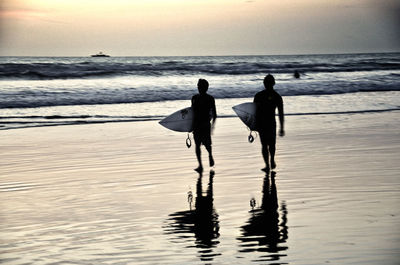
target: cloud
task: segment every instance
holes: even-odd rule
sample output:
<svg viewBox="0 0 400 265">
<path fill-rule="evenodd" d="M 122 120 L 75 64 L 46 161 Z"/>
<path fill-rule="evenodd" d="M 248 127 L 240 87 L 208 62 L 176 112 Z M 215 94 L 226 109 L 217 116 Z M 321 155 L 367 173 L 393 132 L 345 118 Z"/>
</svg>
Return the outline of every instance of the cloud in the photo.
<svg viewBox="0 0 400 265">
<path fill-rule="evenodd" d="M 18 0 L 12 0 L 14 1 L 8 0 L 9 1 L 6 0 L 1 2 L 0 7 L 0 18 L 5 19 L 26 19 L 39 18 L 44 16 L 50 12 L 50 10 L 41 8 L 37 8 L 26 5 L 27 4 L 23 2 Z"/>
</svg>

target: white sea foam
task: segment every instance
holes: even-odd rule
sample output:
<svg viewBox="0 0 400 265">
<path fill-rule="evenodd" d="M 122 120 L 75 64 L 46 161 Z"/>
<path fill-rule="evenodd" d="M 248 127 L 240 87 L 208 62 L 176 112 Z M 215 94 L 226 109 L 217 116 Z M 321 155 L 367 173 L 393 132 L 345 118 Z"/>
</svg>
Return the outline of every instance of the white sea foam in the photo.
<svg viewBox="0 0 400 265">
<path fill-rule="evenodd" d="M 270 73 L 274 74 L 277 82 L 275 88 L 284 98 L 290 115 L 392 110 L 400 107 L 400 103 L 391 97 L 399 98 L 397 93 L 400 89 L 400 54 L 389 54 L 320 55 L 284 56 L 245 56 L 223 57 L 129 57 L 93 58 L 37 57 L 0 57 L 0 129 L 96 122 L 131 121 L 152 119 L 159 119 L 178 107 L 184 106 L 197 91 L 196 85 L 198 78 L 206 78 L 210 84 L 209 93 L 220 101 L 235 104 L 246 98 L 250 101 L 256 92 L 263 89 L 262 80 L 265 74 Z M 218 107 L 220 116 L 233 115 L 229 106 Z M 301 73 L 299 80 L 293 77 L 294 69 Z"/>
</svg>

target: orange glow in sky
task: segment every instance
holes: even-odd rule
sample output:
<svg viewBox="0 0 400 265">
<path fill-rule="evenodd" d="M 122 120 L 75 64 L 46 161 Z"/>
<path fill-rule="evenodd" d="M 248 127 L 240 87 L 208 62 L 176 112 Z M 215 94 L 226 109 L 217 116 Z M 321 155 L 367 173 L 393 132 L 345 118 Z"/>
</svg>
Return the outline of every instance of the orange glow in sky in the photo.
<svg viewBox="0 0 400 265">
<path fill-rule="evenodd" d="M 330 53 L 353 52 L 390 51 L 399 50 L 399 38 L 396 11 L 400 5 L 394 0 L 382 0 L 379 5 L 374 0 L 338 0 L 332 1 L 306 0 L 164 0 L 3 0 L 0 4 L 0 55 L 84 55 L 100 50 L 116 55 L 206 55 Z"/>
</svg>

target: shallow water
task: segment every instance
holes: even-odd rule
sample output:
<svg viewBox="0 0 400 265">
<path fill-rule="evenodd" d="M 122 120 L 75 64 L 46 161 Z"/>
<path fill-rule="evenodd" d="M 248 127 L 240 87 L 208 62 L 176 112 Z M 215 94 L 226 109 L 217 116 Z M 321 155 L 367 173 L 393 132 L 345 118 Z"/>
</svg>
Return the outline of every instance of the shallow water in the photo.
<svg viewBox="0 0 400 265">
<path fill-rule="evenodd" d="M 189 98 L 185 100 L 123 104 L 66 106 L 32 108 L 0 109 L 0 130 L 19 129 L 23 128 L 83 124 L 107 123 L 158 120 L 167 116 L 179 109 L 191 106 Z M 366 93 L 362 92 L 331 95 L 297 96 L 284 97 L 285 109 L 285 115 L 295 116 L 331 115 L 376 112 L 389 112 L 395 110 L 400 110 L 400 91 L 388 91 L 386 92 L 372 92 Z M 254 98 L 236 98 L 232 99 L 216 99 L 217 111 L 219 117 L 236 117 L 232 107 L 243 102 L 252 102 Z"/>
<path fill-rule="evenodd" d="M 286 112 L 291 115 L 308 115 L 312 113 L 325 113 L 400 110 L 400 53 L 383 53 L 378 54 L 306 55 L 270 56 L 222 56 L 200 57 L 117 57 L 99 58 L 77 57 L 0 57 L 0 130 L 33 127 L 81 124 L 159 120 L 180 108 L 187 107 L 193 94 L 197 93 L 196 85 L 199 78 L 206 78 L 210 83 L 209 93 L 217 99 L 217 111 L 220 116 L 233 116 L 232 106 L 253 98 L 256 93 L 264 88 L 262 80 L 267 73 L 273 74 L 276 79 L 275 89 L 284 97 Z M 295 70 L 300 71 L 300 78 L 294 78 L 293 74 Z"/>
<path fill-rule="evenodd" d="M 305 117 L 287 117 L 287 136 L 278 140 L 278 168 L 274 177 L 266 177 L 260 170 L 262 164 L 258 140 L 252 144 L 247 143 L 247 132 L 238 119 L 219 119 L 214 136 L 214 152 L 217 165 L 213 174 L 207 168 L 202 177 L 191 169 L 196 166 L 194 150 L 184 147 L 185 135 L 167 131 L 155 122 L 71 126 L 3 131 L 0 142 L 2 149 L 0 156 L 2 176 L 0 182 L 0 257 L 3 264 L 325 264 L 397 264 L 400 257 L 400 185 L 398 160 L 400 147 L 399 112 Z M 249 203 L 254 197 L 255 203 L 254 210 Z"/>
</svg>

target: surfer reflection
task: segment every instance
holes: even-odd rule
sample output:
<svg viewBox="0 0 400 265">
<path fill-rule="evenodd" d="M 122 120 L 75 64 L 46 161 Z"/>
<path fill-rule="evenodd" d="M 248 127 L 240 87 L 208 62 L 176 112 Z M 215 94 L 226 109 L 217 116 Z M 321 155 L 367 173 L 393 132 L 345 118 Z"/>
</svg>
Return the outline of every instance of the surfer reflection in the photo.
<svg viewBox="0 0 400 265">
<path fill-rule="evenodd" d="M 212 251 L 219 243 L 218 239 L 219 235 L 219 226 L 218 215 L 215 210 L 213 203 L 213 185 L 214 171 L 210 171 L 208 187 L 205 193 L 203 192 L 202 185 L 203 176 L 200 172 L 196 185 L 195 210 L 191 209 L 190 191 L 188 194 L 188 202 L 190 206 L 190 210 L 177 212 L 170 215 L 168 221 L 169 223 L 166 229 L 166 234 L 176 234 L 180 240 L 187 242 L 188 233 L 192 234 L 193 233 L 195 237 L 195 246 L 199 249 L 200 259 L 203 261 L 212 261 L 215 256 L 221 255 Z"/>
<path fill-rule="evenodd" d="M 253 252 L 265 252 L 270 253 L 267 255 L 262 255 L 258 261 L 278 261 L 285 254 L 280 254 L 280 252 L 287 250 L 288 246 L 281 245 L 286 242 L 288 237 L 287 216 L 287 211 L 285 202 L 282 202 L 279 210 L 277 191 L 275 183 L 275 172 L 271 172 L 271 181 L 268 175 L 265 176 L 263 186 L 263 196 L 261 204 L 261 207 L 251 210 L 252 215 L 246 224 L 241 227 L 241 236 L 237 238 L 240 242 L 240 252 L 244 253 Z"/>
</svg>

